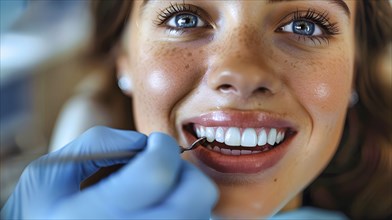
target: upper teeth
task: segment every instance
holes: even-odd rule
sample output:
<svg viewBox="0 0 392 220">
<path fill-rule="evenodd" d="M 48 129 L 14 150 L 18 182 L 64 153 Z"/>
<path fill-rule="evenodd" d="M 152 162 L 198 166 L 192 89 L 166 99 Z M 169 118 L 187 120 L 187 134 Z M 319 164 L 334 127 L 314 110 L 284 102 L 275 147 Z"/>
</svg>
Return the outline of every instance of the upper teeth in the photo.
<svg viewBox="0 0 392 220">
<path fill-rule="evenodd" d="M 229 146 L 253 147 L 266 145 L 267 143 L 272 146 L 279 143 L 283 140 L 285 135 L 285 131 L 281 129 L 273 128 L 249 128 L 227 127 L 206 127 L 198 125 L 195 125 L 196 129 L 196 134 L 198 138 L 202 137 L 206 137 L 208 142 L 216 141 L 222 143 L 224 143 Z"/>
</svg>

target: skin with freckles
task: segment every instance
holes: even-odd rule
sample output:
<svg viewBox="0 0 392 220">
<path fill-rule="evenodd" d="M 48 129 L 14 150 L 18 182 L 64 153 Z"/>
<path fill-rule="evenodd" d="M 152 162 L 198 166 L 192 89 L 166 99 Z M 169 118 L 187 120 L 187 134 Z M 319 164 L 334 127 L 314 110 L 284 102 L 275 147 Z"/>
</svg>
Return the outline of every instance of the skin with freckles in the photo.
<svg viewBox="0 0 392 220">
<path fill-rule="evenodd" d="M 354 70 L 354 33 L 355 1 L 346 1 L 350 14 L 337 4 L 327 1 L 188 1 L 184 3 L 192 6 L 192 10 L 184 12 L 194 14 L 206 26 L 178 29 L 169 26 L 180 13 L 176 12 L 164 19 L 158 19 L 159 12 L 178 4 L 184 4 L 183 1 L 149 1 L 145 4 L 141 1 L 135 1 L 131 17 L 128 24 L 125 53 L 121 57 L 126 63 L 121 66 L 128 74 L 133 84 L 132 97 L 134 105 L 134 117 L 138 131 L 148 134 L 154 131 L 163 131 L 175 137 L 181 145 L 186 146 L 190 144 L 183 130 L 183 123 L 191 118 L 215 111 L 246 112 L 260 112 L 282 118 L 292 123 L 296 133 L 292 139 L 282 159 L 273 166 L 261 172 L 249 174 L 219 172 L 202 163 L 193 152 L 184 152 L 183 157 L 195 164 L 215 181 L 220 191 L 220 198 L 214 210 L 214 215 L 230 217 L 268 217 L 279 211 L 291 200 L 297 196 L 327 165 L 337 148 L 342 132 L 353 84 Z M 292 20 L 308 15 L 305 20 L 314 24 L 319 35 L 309 36 L 291 32 L 289 25 Z M 309 16 L 309 11 L 323 17 L 328 21 L 320 21 Z"/>
</svg>

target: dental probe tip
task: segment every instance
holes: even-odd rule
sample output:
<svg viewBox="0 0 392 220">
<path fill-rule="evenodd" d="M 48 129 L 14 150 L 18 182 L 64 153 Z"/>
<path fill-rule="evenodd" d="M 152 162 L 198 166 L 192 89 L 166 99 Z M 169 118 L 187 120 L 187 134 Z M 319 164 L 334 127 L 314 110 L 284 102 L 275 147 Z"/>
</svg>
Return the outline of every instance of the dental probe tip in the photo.
<svg viewBox="0 0 392 220">
<path fill-rule="evenodd" d="M 198 139 L 189 146 L 190 147 L 185 148 L 181 146 L 180 145 L 181 153 L 182 153 L 186 151 L 192 150 L 194 149 L 205 142 L 207 138 L 206 137 L 202 137 Z"/>
</svg>

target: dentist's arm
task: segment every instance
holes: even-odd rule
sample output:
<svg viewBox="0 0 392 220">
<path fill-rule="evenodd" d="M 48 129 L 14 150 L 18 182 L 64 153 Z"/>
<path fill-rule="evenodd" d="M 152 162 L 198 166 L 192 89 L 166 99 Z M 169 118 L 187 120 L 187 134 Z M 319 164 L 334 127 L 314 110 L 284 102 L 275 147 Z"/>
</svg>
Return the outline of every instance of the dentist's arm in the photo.
<svg viewBox="0 0 392 220">
<path fill-rule="evenodd" d="M 178 145 L 175 140 L 165 134 L 153 133 L 148 137 L 136 132 L 111 129 L 103 127 L 97 127 L 87 131 L 83 135 L 60 150 L 40 158 L 28 166 L 23 173 L 15 190 L 1 211 L 2 219 L 42 219 L 55 218 L 68 219 L 72 218 L 107 219 L 134 218 L 138 219 L 159 218 L 174 218 L 181 219 L 190 218 L 199 219 L 203 218 L 208 219 L 217 198 L 217 191 L 215 186 L 204 174 L 180 157 Z M 66 155 L 90 155 L 100 153 L 132 150 L 145 149 L 133 159 L 112 159 L 92 161 L 55 163 L 49 162 Z M 96 184 L 82 191 L 79 188 L 82 181 L 103 167 L 127 163 L 117 172 Z"/>
</svg>

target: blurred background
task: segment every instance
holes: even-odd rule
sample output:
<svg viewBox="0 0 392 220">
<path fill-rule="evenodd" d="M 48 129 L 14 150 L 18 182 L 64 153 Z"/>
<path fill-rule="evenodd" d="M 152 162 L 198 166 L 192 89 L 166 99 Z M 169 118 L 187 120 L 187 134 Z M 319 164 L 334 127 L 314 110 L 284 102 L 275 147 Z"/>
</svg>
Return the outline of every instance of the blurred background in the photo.
<svg viewBox="0 0 392 220">
<path fill-rule="evenodd" d="M 1 205 L 2 207 L 12 191 L 24 167 L 34 159 L 47 152 L 52 132 L 56 119 L 63 104 L 70 96 L 76 84 L 84 75 L 76 69 L 77 62 L 74 55 L 85 49 L 90 32 L 89 0 L 0 0 L 1 44 L 0 64 L 1 68 L 0 77 L 0 140 L 1 160 L 0 167 Z"/>
</svg>

